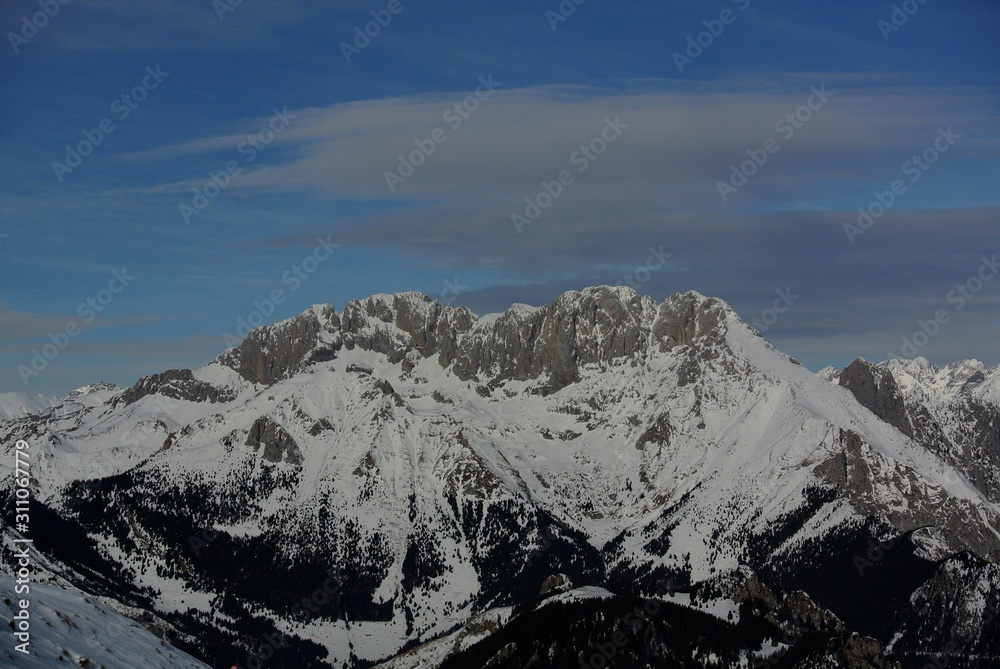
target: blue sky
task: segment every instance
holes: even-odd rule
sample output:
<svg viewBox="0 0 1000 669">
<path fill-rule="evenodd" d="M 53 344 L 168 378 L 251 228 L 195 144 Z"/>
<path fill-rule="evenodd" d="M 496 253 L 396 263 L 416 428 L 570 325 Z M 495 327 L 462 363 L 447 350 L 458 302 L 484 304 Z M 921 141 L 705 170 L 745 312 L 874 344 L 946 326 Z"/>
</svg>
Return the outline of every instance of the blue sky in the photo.
<svg viewBox="0 0 1000 669">
<path fill-rule="evenodd" d="M 565 290 L 626 280 L 658 300 L 675 291 L 694 290 L 726 299 L 746 320 L 758 319 L 770 341 L 811 368 L 898 353 L 923 355 L 937 363 L 972 357 L 998 365 L 1000 282 L 991 258 L 1000 251 L 999 5 L 969 1 L 803 3 L 752 1 L 621 3 L 604 2 L 307 2 L 229 1 L 76 2 L 48 7 L 37 2 L 8 2 L 0 15 L 0 114 L 0 391 L 59 393 L 101 379 L 128 385 L 145 373 L 205 364 L 223 350 L 243 320 L 289 318 L 315 303 L 343 304 L 374 293 L 415 290 L 487 313 L 517 302 L 544 304 Z M 375 36 L 343 52 L 374 15 L 387 25 L 367 27 Z M 855 228 L 859 206 L 879 214 L 865 229 Z M 546 206 L 525 226 L 526 199 Z M 410 174 L 399 156 L 421 162 Z M 67 157 L 67 145 L 89 155 Z"/>
</svg>

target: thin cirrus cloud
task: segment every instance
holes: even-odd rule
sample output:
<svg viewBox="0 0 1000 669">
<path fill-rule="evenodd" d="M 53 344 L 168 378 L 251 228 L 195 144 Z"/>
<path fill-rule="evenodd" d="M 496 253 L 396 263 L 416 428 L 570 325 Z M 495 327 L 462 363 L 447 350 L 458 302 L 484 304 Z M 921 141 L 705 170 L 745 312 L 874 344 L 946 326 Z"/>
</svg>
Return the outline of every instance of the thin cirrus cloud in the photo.
<svg viewBox="0 0 1000 669">
<path fill-rule="evenodd" d="M 111 268 L 127 267 L 138 279 L 102 316 L 102 326 L 84 334 L 30 388 L 64 390 L 84 364 L 87 343 L 123 342 L 115 380 L 162 370 L 162 360 L 127 342 L 206 336 L 208 351 L 316 245 L 318 236 L 339 244 L 337 253 L 269 318 L 287 318 L 315 302 L 343 303 L 372 293 L 416 289 L 438 298 L 448 286 L 463 286 L 455 301 L 483 313 L 517 302 L 545 303 L 563 290 L 642 276 L 640 290 L 657 298 L 688 288 L 727 299 L 747 320 L 762 313 L 787 286 L 802 297 L 765 336 L 812 367 L 860 354 L 880 360 L 996 246 L 998 125 L 993 2 L 927 4 L 887 41 L 876 24 L 890 6 L 753 3 L 681 73 L 672 56 L 721 9 L 708 3 L 584 4 L 554 31 L 545 14 L 559 3 L 411 3 L 359 54 L 346 60 L 342 46 L 379 6 L 354 0 L 244 1 L 220 18 L 209 0 L 126 4 L 97 0 L 66 5 L 0 69 L 0 81 L 19 95 L 4 97 L 3 231 L 5 348 L 0 385 L 22 388 L 13 367 L 104 285 Z M 992 282 L 921 352 L 937 360 L 994 355 L 996 288 Z M 51 167 L 139 81 L 146 66 L 161 66 L 170 76 L 71 173 L 58 181 Z M 842 227 L 901 175 L 902 164 L 951 126 L 961 139 L 852 244 Z M 781 147 L 736 191 L 722 198 L 717 186 L 772 137 Z M 413 174 L 390 188 L 385 176 L 439 128 L 448 136 Z M 600 134 L 608 119 L 620 119 L 622 135 L 583 173 L 570 156 Z M 285 107 L 295 119 L 251 160 L 237 148 Z M 525 209 L 565 169 L 574 181 L 519 232 L 511 218 Z M 814 86 L 832 94 L 790 138 L 779 134 L 775 122 L 807 102 Z M 496 90 L 456 129 L 443 114 L 480 86 L 480 77 L 497 81 Z M 241 170 L 189 220 L 180 213 L 233 160 Z M 18 0 L 8 7 L 8 30 L 39 6 L 34 0 Z M 638 274 L 652 250 L 670 254 L 670 262 Z"/>
<path fill-rule="evenodd" d="M 776 288 L 793 287 L 803 299 L 768 337 L 809 362 L 859 354 L 881 359 L 924 316 L 943 305 L 949 289 L 975 271 L 983 252 L 993 252 L 998 204 L 989 169 L 1000 135 L 993 88 L 914 84 L 899 77 L 829 73 L 783 77 L 781 86 L 758 81 L 729 85 L 679 85 L 674 82 L 632 82 L 615 90 L 562 85 L 505 90 L 502 85 L 455 129 L 444 115 L 469 92 L 360 101 L 296 110 L 294 122 L 276 138 L 264 163 L 234 178 L 230 190 L 251 196 L 290 192 L 318 204 L 346 200 L 395 205 L 375 208 L 349 221 L 261 239 L 258 246 L 310 245 L 318 232 L 333 232 L 344 247 L 371 247 L 439 264 L 460 274 L 484 270 L 501 273 L 502 283 L 478 286 L 458 298 L 483 313 L 515 301 L 543 303 L 561 291 L 586 284 L 618 282 L 655 247 L 673 254 L 672 262 L 641 287 L 654 296 L 691 288 L 728 299 L 748 320 L 771 304 Z M 998 299 L 984 291 L 924 353 L 949 358 L 959 355 L 965 342 L 982 351 L 992 335 L 984 320 Z M 908 187 L 884 217 L 852 242 L 843 229 L 875 195 L 903 177 Z M 567 168 L 575 179 L 537 219 L 518 233 L 510 218 Z M 717 186 L 770 137 L 781 147 L 725 202 Z M 583 173 L 570 162 L 572 153 L 599 135 L 608 118 L 628 126 Z M 448 137 L 392 192 L 385 176 L 440 127 Z M 904 163 L 925 150 L 949 127 L 958 140 L 914 183 L 902 171 Z M 234 148 L 241 135 L 190 140 L 181 147 L 186 158 Z M 829 96 L 800 127 L 775 125 L 819 90 Z M 164 182 L 144 189 L 146 194 L 183 192 L 196 182 Z M 179 148 L 170 146 L 144 153 L 143 160 L 172 160 Z M 249 132 L 264 123 L 260 120 L 246 123 Z"/>
<path fill-rule="evenodd" d="M 949 289 L 976 269 L 980 251 L 992 251 L 997 210 L 979 166 L 996 154 L 998 132 L 994 92 L 974 88 L 883 85 L 853 86 L 845 79 L 825 87 L 831 98 L 790 138 L 775 131 L 775 122 L 806 101 L 811 87 L 824 85 L 819 75 L 812 84 L 781 91 L 730 93 L 686 90 L 603 95 L 583 89 L 547 88 L 497 93 L 396 190 L 410 208 L 369 218 L 368 224 L 343 231 L 348 242 L 377 246 L 390 238 L 398 249 L 431 257 L 451 256 L 454 263 L 506 269 L 513 282 L 545 281 L 554 271 L 575 274 L 592 283 L 594 266 L 607 262 L 625 269 L 642 260 L 647 245 L 673 250 L 678 262 L 671 270 L 656 275 L 645 288 L 659 294 L 690 287 L 726 297 L 749 318 L 769 304 L 775 289 L 791 284 L 807 297 L 786 335 L 772 331 L 771 336 L 805 355 L 850 349 L 829 316 L 860 331 L 857 354 L 884 354 L 925 314 L 941 306 Z M 302 146 L 291 160 L 249 174 L 241 184 L 249 188 L 301 190 L 322 197 L 390 198 L 383 175 L 417 139 L 428 135 L 453 97 L 435 100 L 376 102 L 306 112 L 286 140 Z M 570 152 L 592 139 L 608 116 L 621 118 L 630 127 L 552 206 L 518 236 L 509 218 L 569 163 Z M 940 129 L 950 127 L 959 138 L 951 155 L 943 154 L 909 190 L 875 230 L 849 243 L 842 226 L 901 174 L 902 164 L 934 143 Z M 987 343 L 977 317 L 996 305 L 996 298 L 984 292 L 927 353 L 956 355 L 964 342 Z M 777 138 L 782 148 L 725 203 L 716 184 L 769 137 Z M 481 301 L 481 307 L 500 307 L 502 302 Z M 553 287 L 570 287 L 573 282 L 554 280 Z M 539 296 L 534 285 L 522 297 Z M 859 328 L 859 314 L 871 314 Z"/>
<path fill-rule="evenodd" d="M 293 111 L 297 118 L 276 138 L 265 162 L 234 177 L 229 190 L 298 192 L 319 199 L 380 201 L 399 205 L 392 214 L 374 213 L 369 225 L 349 233 L 355 238 L 377 242 L 385 226 L 393 227 L 394 240 L 413 249 L 435 251 L 440 243 L 463 245 L 463 239 L 518 236 L 509 218 L 563 170 L 571 170 L 575 180 L 525 233 L 539 238 L 568 228 L 586 233 L 590 226 L 613 223 L 636 235 L 649 225 L 682 224 L 686 218 L 712 216 L 725 220 L 746 212 L 784 208 L 850 211 L 869 202 L 872 192 L 899 177 L 903 162 L 933 144 L 939 129 L 950 127 L 961 137 L 952 155 L 943 156 L 933 169 L 943 183 L 962 174 L 963 187 L 942 195 L 929 177 L 898 203 L 900 209 L 926 209 L 929 194 L 935 194 L 933 208 L 992 204 L 983 177 L 967 171 L 996 153 L 998 138 L 995 91 L 973 88 L 860 83 L 844 76 L 816 74 L 779 90 L 720 92 L 715 87 L 667 86 L 649 81 L 641 90 L 615 94 L 581 87 L 539 87 L 505 90 L 502 85 L 457 127 L 449 109 L 466 98 L 466 92 L 361 101 Z M 240 135 L 207 137 L 142 153 L 144 161 L 222 151 L 235 155 Z M 770 137 L 781 147 L 739 190 L 723 199 L 717 186 Z M 573 153 L 599 135 L 607 119 L 618 119 L 628 129 L 582 173 L 570 160 Z M 387 172 L 399 172 L 400 156 L 408 156 L 439 127 L 447 137 L 403 182 L 387 183 Z M 806 102 L 815 88 L 830 96 L 802 127 L 775 124 Z M 158 183 L 132 190 L 142 194 L 187 192 L 204 179 Z M 494 255 L 484 248 L 473 257 Z"/>
<path fill-rule="evenodd" d="M 598 135 L 606 118 L 618 117 L 629 126 L 622 142 L 597 162 L 610 164 L 594 182 L 662 183 L 670 179 L 684 193 L 694 184 L 693 205 L 707 192 L 719 200 L 714 182 L 728 176 L 729 166 L 747 159 L 745 152 L 773 136 L 783 145 L 775 159 L 752 182 L 767 184 L 793 175 L 829 179 L 870 178 L 878 168 L 893 169 L 908 153 L 922 151 L 934 138 L 938 126 L 952 126 L 966 138 L 962 147 L 966 157 L 985 156 L 998 147 L 996 92 L 979 88 L 898 86 L 855 86 L 818 74 L 795 86 L 773 91 L 722 92 L 684 88 L 614 94 L 578 87 L 542 87 L 497 91 L 455 129 L 447 110 L 467 97 L 467 92 L 362 101 L 298 110 L 291 126 L 276 138 L 274 145 L 285 150 L 284 161 L 248 171 L 234 180 L 233 187 L 302 190 L 333 198 L 434 198 L 509 194 L 512 189 L 550 176 L 551 171 L 569 167 L 569 154 Z M 390 193 L 384 172 L 398 168 L 398 156 L 410 154 L 437 127 L 449 136 L 406 182 Z M 132 155 L 147 159 L 234 149 L 242 135 L 198 139 Z M 775 123 L 807 101 L 813 87 L 829 92 L 829 99 L 791 138 L 775 130 Z M 861 160 L 882 154 L 888 162 Z M 831 174 L 831 165 L 853 167 Z M 252 133 L 258 128 L 250 121 L 246 129 Z"/>
</svg>

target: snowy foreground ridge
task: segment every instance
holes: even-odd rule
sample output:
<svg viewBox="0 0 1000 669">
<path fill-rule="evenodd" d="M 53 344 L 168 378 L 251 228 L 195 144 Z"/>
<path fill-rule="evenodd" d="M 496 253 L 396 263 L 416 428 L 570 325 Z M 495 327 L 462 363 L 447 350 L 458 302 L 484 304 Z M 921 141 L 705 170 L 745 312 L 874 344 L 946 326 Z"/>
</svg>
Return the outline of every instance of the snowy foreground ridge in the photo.
<svg viewBox="0 0 1000 669">
<path fill-rule="evenodd" d="M 204 669 L 206 665 L 173 647 L 140 622 L 133 620 L 96 598 L 84 595 L 74 588 L 64 588 L 49 584 L 36 584 L 31 591 L 32 603 L 30 609 L 33 627 L 37 631 L 32 637 L 27 653 L 20 652 L 11 644 L 5 643 L 0 651 L 0 666 L 48 669 L 61 666 L 120 667 L 147 667 L 151 669 L 170 669 L 179 668 Z M 13 579 L 3 574 L 0 578 L 0 590 L 8 597 L 14 590 Z M 9 620 L 16 616 L 13 608 L 3 600 L 0 605 L 3 617 Z"/>
<path fill-rule="evenodd" d="M 555 666 L 578 666 L 618 628 L 629 638 L 603 662 L 673 662 L 660 637 L 688 629 L 684 615 L 719 626 L 713 640 L 688 638 L 696 666 L 749 666 L 764 657 L 838 658 L 839 666 L 905 666 L 945 652 L 977 668 L 1000 660 L 1000 635 L 990 607 L 1000 593 L 1000 371 L 970 360 L 939 369 L 920 358 L 811 372 L 770 345 L 723 302 L 689 291 L 658 302 L 624 287 L 596 287 L 564 294 L 552 304 L 481 316 L 409 292 L 349 302 L 342 312 L 320 304 L 289 320 L 257 329 L 206 367 L 146 376 L 128 390 L 97 383 L 62 398 L 0 394 L 0 434 L 6 451 L 20 438 L 30 444 L 38 579 L 51 581 L 44 593 L 155 618 L 165 640 L 209 665 L 363 667 L 382 660 L 392 667 L 441 667 L 488 661 L 501 668 L 530 659 L 529 646 L 546 643 L 545 620 L 563 620 L 580 638 L 533 649 Z M 112 666 L 130 666 L 97 660 L 86 624 L 51 632 L 41 621 L 32 627 L 33 641 Z M 135 614 L 120 629 L 135 629 L 134 652 L 182 654 L 153 636 Z M 643 601 L 663 604 L 646 618 L 628 616 Z M 536 607 L 533 602 L 556 574 L 563 584 Z M 5 562 L 18 533 L 7 527 Z M 516 635 L 530 627 L 534 641 Z"/>
</svg>

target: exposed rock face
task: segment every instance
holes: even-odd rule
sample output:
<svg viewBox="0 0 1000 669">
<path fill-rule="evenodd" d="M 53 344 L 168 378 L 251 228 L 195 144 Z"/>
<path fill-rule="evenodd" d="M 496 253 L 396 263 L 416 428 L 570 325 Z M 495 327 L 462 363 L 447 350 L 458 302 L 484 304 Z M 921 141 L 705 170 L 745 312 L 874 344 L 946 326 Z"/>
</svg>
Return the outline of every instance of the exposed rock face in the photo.
<svg viewBox="0 0 1000 669">
<path fill-rule="evenodd" d="M 614 359 L 643 352 L 646 347 L 656 306 L 654 301 L 627 288 L 602 286 L 579 292 L 572 291 L 563 295 L 551 305 L 537 309 L 516 305 L 492 322 L 477 326 L 459 343 L 454 370 L 459 377 L 467 380 L 485 377 L 490 379 L 525 380 L 548 376 L 549 391 L 557 390 L 578 379 L 580 365 L 606 363 Z"/>
<path fill-rule="evenodd" d="M 856 669 L 896 669 L 899 665 L 886 659 L 882 646 L 878 640 L 850 631 L 836 615 L 819 605 L 803 591 L 775 592 L 761 581 L 756 572 L 745 566 L 733 571 L 698 585 L 696 598 L 709 599 L 720 595 L 758 611 L 763 618 L 782 630 L 785 643 L 794 645 L 808 635 L 815 637 L 820 630 L 826 638 L 822 653 L 828 663 L 817 666 L 841 666 Z M 777 651 L 768 664 L 777 665 L 786 651 Z M 799 663 L 790 663 L 790 666 L 814 666 L 802 660 L 800 655 Z M 762 661 L 753 666 L 763 666 Z"/>
<path fill-rule="evenodd" d="M 839 378 L 839 385 L 850 391 L 860 403 L 881 419 L 895 427 L 908 436 L 913 437 L 914 431 L 906 412 L 903 397 L 891 373 L 887 369 L 867 362 L 859 358 L 842 371 Z"/>
<path fill-rule="evenodd" d="M 267 416 L 262 416 L 254 422 L 247 436 L 245 444 L 252 447 L 256 450 L 263 446 L 262 457 L 267 461 L 273 463 L 284 462 L 296 465 L 300 465 L 302 461 L 302 456 L 296 441 L 279 425 Z"/>
<path fill-rule="evenodd" d="M 412 292 L 399 294 L 375 296 L 347 303 L 341 321 L 344 344 L 349 349 L 360 348 L 385 354 L 391 362 L 401 362 L 411 350 L 416 350 L 425 358 L 437 353 L 441 366 L 448 366 L 454 358 L 460 336 L 472 327 L 475 317 L 469 309 L 444 306 L 419 293 Z"/>
<path fill-rule="evenodd" d="M 214 386 L 209 383 L 195 379 L 191 370 L 187 369 L 173 369 L 157 374 L 143 377 L 134 385 L 123 392 L 117 401 L 123 405 L 129 405 L 146 396 L 158 393 L 170 398 L 197 402 L 206 401 L 212 403 L 226 402 L 232 400 L 235 396 L 231 391 Z"/>
<path fill-rule="evenodd" d="M 547 392 L 554 392 L 578 380 L 581 366 L 594 364 L 606 365 L 615 359 L 643 355 L 653 341 L 663 350 L 689 344 L 712 333 L 718 334 L 728 309 L 721 302 L 692 293 L 672 295 L 661 305 L 629 288 L 601 286 L 578 292 L 572 291 L 561 296 L 551 305 L 537 309 L 515 306 L 491 323 L 474 328 L 460 343 L 455 370 L 459 377 L 468 380 L 485 376 L 492 379 L 525 380 L 547 376 Z"/>
<path fill-rule="evenodd" d="M 317 362 L 334 360 L 342 349 L 378 352 L 408 375 L 422 359 L 432 359 L 464 381 L 475 381 L 478 394 L 488 398 L 503 381 L 540 381 L 530 390 L 546 396 L 579 381 L 583 369 L 611 367 L 618 360 L 640 361 L 647 356 L 677 349 L 677 388 L 691 387 L 697 400 L 701 376 L 723 372 L 741 376 L 742 370 L 722 368 L 729 357 L 724 351 L 727 329 L 737 320 L 726 303 L 694 293 L 674 294 L 659 304 L 627 287 L 600 286 L 565 293 L 550 305 L 536 308 L 516 304 L 504 313 L 480 319 L 467 309 L 444 306 L 417 292 L 375 296 L 349 302 L 341 315 L 328 305 L 313 307 L 297 317 L 252 331 L 241 345 L 227 352 L 217 360 L 253 383 L 271 386 Z M 961 427 L 948 433 L 932 409 L 908 396 L 890 368 L 857 360 L 835 378 L 875 415 L 962 470 L 976 486 L 995 499 L 1000 499 L 1000 411 L 994 406 L 965 400 L 952 411 Z M 847 493 L 857 508 L 874 512 L 885 506 L 884 490 L 910 490 L 892 501 L 897 509 L 890 520 L 902 532 L 926 525 L 962 526 L 961 516 L 969 511 L 955 498 L 942 505 L 930 504 L 940 491 L 917 480 L 912 471 L 893 462 L 891 472 L 872 465 L 880 459 L 856 433 L 848 431 L 842 436 L 842 451 L 817 466 L 815 472 Z M 232 392 L 195 379 L 189 370 L 173 370 L 141 381 L 121 396 L 127 403 L 154 392 L 190 400 L 226 401 Z M 641 450 L 654 445 L 648 457 L 659 457 L 680 428 L 663 414 L 632 442 Z M 975 365 L 966 365 L 947 384 L 954 397 L 985 384 L 985 377 Z M 397 408 L 406 405 L 387 380 L 377 380 L 365 397 L 390 396 Z M 998 538 L 969 530 L 967 536 L 975 550 L 988 555 Z M 264 457 L 280 459 L 286 455 L 285 441 L 274 428 L 265 441 L 276 443 Z M 372 368 L 353 363 L 347 370 L 371 376 Z M 389 409 L 383 406 L 375 417 L 389 419 Z M 309 429 L 321 433 L 324 427 L 315 420 Z M 948 535 L 949 542 L 960 543 L 960 536 Z"/>
<path fill-rule="evenodd" d="M 721 575 L 709 582 L 706 589 L 712 591 L 717 590 L 719 594 L 738 603 L 748 601 L 757 603 L 761 608 L 768 611 L 777 609 L 780 605 L 780 601 L 773 591 L 761 581 L 757 573 L 748 567 L 744 566 L 732 572 Z"/>
<path fill-rule="evenodd" d="M 550 595 L 568 590 L 572 585 L 569 579 L 563 574 L 555 574 L 546 578 L 541 587 L 539 593 L 539 598 L 543 599 Z"/>
<path fill-rule="evenodd" d="M 66 398 L 68 399 L 82 397 L 96 392 L 109 391 L 114 392 L 122 389 L 116 384 L 108 382 L 98 382 L 96 383 L 88 384 L 82 387 L 74 389 L 67 394 Z"/>
<path fill-rule="evenodd" d="M 312 309 L 297 317 L 269 326 L 260 327 L 250 332 L 242 344 L 219 357 L 218 362 L 230 367 L 250 382 L 269 385 L 288 377 L 310 363 L 333 359 L 342 342 L 335 334 L 339 326 L 339 319 L 334 309 L 326 304 Z"/>
<path fill-rule="evenodd" d="M 964 472 L 972 484 L 994 501 L 1000 501 L 1000 408 L 976 397 L 972 394 L 985 379 L 983 372 L 969 365 L 957 364 L 953 370 L 938 370 L 924 360 L 873 364 L 858 359 L 840 373 L 838 384 L 849 390 L 860 403 L 882 419 Z M 953 377 L 942 387 L 939 395 L 928 394 L 918 382 L 908 393 L 904 393 L 897 378 L 915 374 L 921 382 L 933 374 L 941 375 L 953 371 Z"/>
<path fill-rule="evenodd" d="M 996 524 L 998 520 L 994 514 L 985 524 L 969 521 L 980 514 L 977 508 L 967 500 L 941 495 L 939 490 L 920 480 L 913 470 L 899 463 L 893 463 L 878 454 L 858 434 L 846 430 L 840 434 L 841 452 L 815 467 L 814 472 L 845 491 L 856 508 L 863 513 L 875 515 L 889 511 L 886 517 L 899 530 L 904 532 L 927 526 L 937 526 L 951 545 L 968 547 L 983 555 L 989 554 L 997 544 Z"/>
<path fill-rule="evenodd" d="M 381 295 L 349 302 L 340 316 L 330 305 L 315 306 L 301 315 L 271 326 L 264 326 L 251 331 L 242 343 L 219 358 L 219 362 L 235 370 L 246 380 L 266 385 L 271 385 L 294 374 L 310 364 L 335 359 L 339 350 L 359 348 L 385 354 L 390 362 L 407 361 L 412 351 L 423 357 L 437 355 L 441 366 L 448 366 L 454 358 L 460 337 L 472 327 L 474 316 L 468 309 L 444 306 L 419 293 L 404 293 L 395 295 Z"/>
<path fill-rule="evenodd" d="M 970 400 L 960 413 L 963 424 L 967 425 L 971 436 L 971 443 L 967 450 L 969 456 L 964 459 L 964 469 L 975 486 L 983 491 L 992 501 L 1000 502 L 1000 411 L 996 407 Z M 953 450 L 966 451 L 954 445 Z"/>
<path fill-rule="evenodd" d="M 660 307 L 652 331 L 662 350 L 668 350 L 676 346 L 690 345 L 706 337 L 718 338 L 725 332 L 720 328 L 731 311 L 722 301 L 712 298 L 706 298 L 693 292 L 671 295 Z"/>
<path fill-rule="evenodd" d="M 360 349 L 384 354 L 390 363 L 401 363 L 405 372 L 411 371 L 419 359 L 435 356 L 442 367 L 453 366 L 459 379 L 496 381 L 545 379 L 544 393 L 554 392 L 579 379 L 580 368 L 585 365 L 606 365 L 613 360 L 644 354 L 651 344 L 666 350 L 724 334 L 724 321 L 731 312 L 723 302 L 693 293 L 674 294 L 661 304 L 626 287 L 601 286 L 563 294 L 552 304 L 538 309 L 517 304 L 495 319 L 480 321 L 470 310 L 443 305 L 418 292 L 376 296 L 349 302 L 341 315 L 328 305 L 315 306 L 298 317 L 252 330 L 241 344 L 216 359 L 254 384 L 273 385 L 312 364 L 335 359 L 341 349 Z M 184 391 L 194 397 L 219 397 L 209 401 L 224 401 L 227 396 L 205 384 L 198 388 Z M 154 392 L 152 382 L 134 389 L 128 397 Z"/>
<path fill-rule="evenodd" d="M 887 669 L 900 667 L 898 663 L 887 661 L 883 656 L 881 646 L 876 640 L 856 634 L 851 634 L 843 642 L 838 649 L 847 667 L 854 669 Z"/>
</svg>

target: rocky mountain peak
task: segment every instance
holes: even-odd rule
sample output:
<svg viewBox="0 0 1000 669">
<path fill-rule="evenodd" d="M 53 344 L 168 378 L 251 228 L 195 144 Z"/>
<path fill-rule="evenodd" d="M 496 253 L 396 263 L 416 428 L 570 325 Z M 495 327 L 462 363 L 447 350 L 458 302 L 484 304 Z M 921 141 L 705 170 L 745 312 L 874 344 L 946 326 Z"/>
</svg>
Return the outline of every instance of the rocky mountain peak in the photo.
<svg viewBox="0 0 1000 669">
<path fill-rule="evenodd" d="M 103 392 L 116 392 L 122 390 L 119 386 L 113 383 L 107 382 L 99 382 L 88 384 L 74 389 L 68 393 L 64 399 L 75 399 Z"/>
<path fill-rule="evenodd" d="M 988 370 L 977 360 L 960 361 L 938 368 L 923 358 L 907 359 L 895 358 L 877 365 L 858 359 L 840 373 L 839 384 L 850 391 L 857 401 L 877 416 L 963 472 L 971 483 L 993 501 L 1000 499 L 1000 477 L 996 466 L 1000 461 L 1000 424 L 997 419 L 996 389 L 999 368 Z"/>
<path fill-rule="evenodd" d="M 331 305 L 315 305 L 299 315 L 269 326 L 261 326 L 251 331 L 240 345 L 224 353 L 216 361 L 235 370 L 246 380 L 255 383 L 270 385 L 289 376 L 310 363 L 332 359 L 343 343 L 339 335 L 340 319 Z"/>
<path fill-rule="evenodd" d="M 578 380 L 581 366 L 593 364 L 606 365 L 614 359 L 644 355 L 653 341 L 662 350 L 691 344 L 709 335 L 721 335 L 725 331 L 719 326 L 735 315 L 724 302 L 692 292 L 672 295 L 659 305 L 652 299 L 624 286 L 597 286 L 578 291 L 566 292 L 546 307 L 530 310 L 518 305 L 496 318 L 486 319 L 461 340 L 455 371 L 460 378 L 520 380 L 548 377 L 542 392 L 552 392 Z"/>
<path fill-rule="evenodd" d="M 504 313 L 480 319 L 467 308 L 444 305 L 419 292 L 380 294 L 348 302 L 340 315 L 329 305 L 315 305 L 300 315 L 272 325 L 255 328 L 241 344 L 219 357 L 216 361 L 238 372 L 248 382 L 270 385 L 291 375 L 312 363 L 334 359 L 341 348 L 383 353 L 391 363 L 401 363 L 408 372 L 418 360 L 435 356 L 442 367 L 452 366 L 460 379 L 525 380 L 547 377 L 544 392 L 554 391 L 578 379 L 581 365 L 604 364 L 618 358 L 644 354 L 652 341 L 662 350 L 693 343 L 709 335 L 722 335 L 721 324 L 737 317 L 725 302 L 693 292 L 672 294 L 661 304 L 627 286 L 596 286 L 561 294 L 552 304 L 540 307 L 515 304 Z"/>
<path fill-rule="evenodd" d="M 675 293 L 668 297 L 661 305 L 652 331 L 663 350 L 678 346 L 690 345 L 706 337 L 718 338 L 725 333 L 724 326 L 731 319 L 740 322 L 731 307 L 722 300 L 715 298 L 708 298 L 694 291 L 683 293 Z"/>
<path fill-rule="evenodd" d="M 939 368 L 921 356 L 912 359 L 894 358 L 882 363 L 897 379 L 904 394 L 908 394 L 942 403 L 952 403 L 961 396 L 975 393 L 981 390 L 988 390 L 990 376 L 994 370 L 988 370 L 981 361 L 972 359 L 953 362 Z"/>
<path fill-rule="evenodd" d="M 345 346 L 349 349 L 356 347 L 385 354 L 390 362 L 412 361 L 411 352 L 423 357 L 438 355 L 440 364 L 446 367 L 453 361 L 460 336 L 471 329 L 476 317 L 468 308 L 444 305 L 419 292 L 383 294 L 349 302 L 344 311 L 341 325 Z"/>
<path fill-rule="evenodd" d="M 907 415 L 903 397 L 891 372 L 883 366 L 873 364 L 858 358 L 841 372 L 838 382 L 840 386 L 849 390 L 860 403 L 882 419 L 908 436 L 915 436 Z"/>
</svg>

